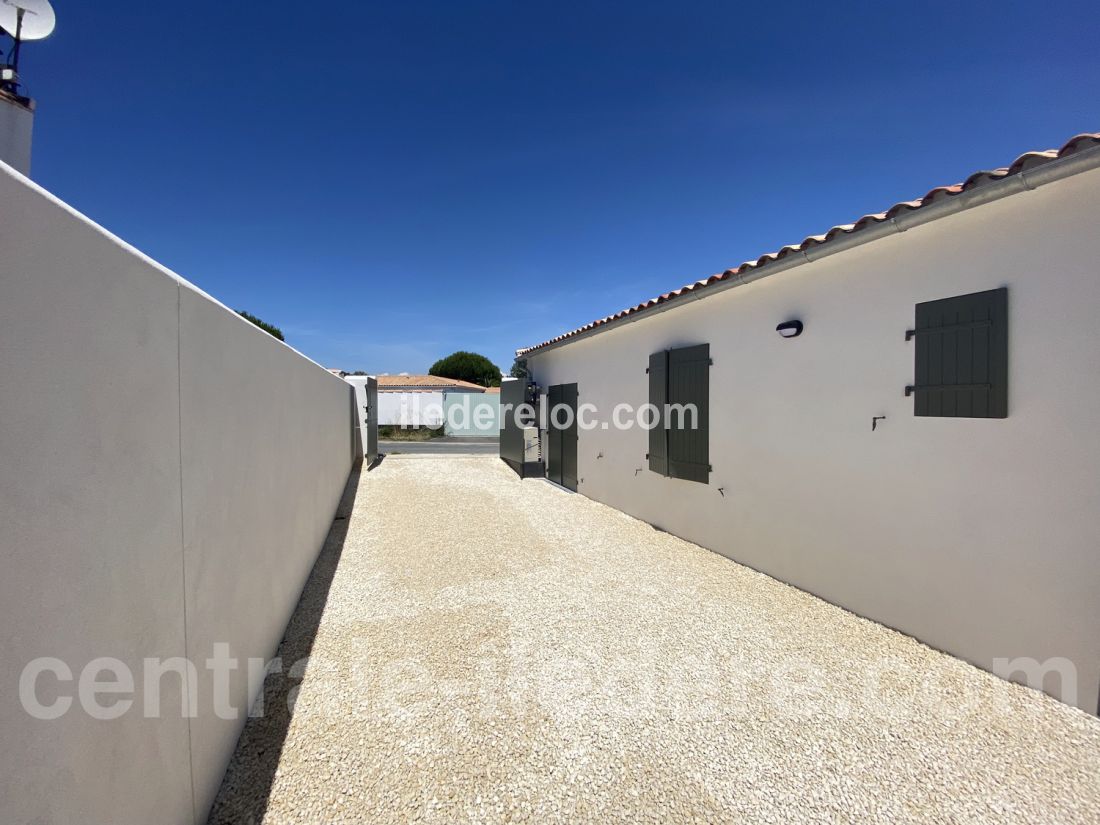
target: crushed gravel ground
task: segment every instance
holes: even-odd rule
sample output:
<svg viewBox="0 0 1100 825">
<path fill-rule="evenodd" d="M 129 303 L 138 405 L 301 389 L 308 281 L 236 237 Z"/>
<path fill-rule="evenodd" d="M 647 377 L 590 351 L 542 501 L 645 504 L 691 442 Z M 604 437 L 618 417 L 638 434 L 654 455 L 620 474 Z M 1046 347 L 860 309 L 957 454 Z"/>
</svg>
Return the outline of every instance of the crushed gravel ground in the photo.
<svg viewBox="0 0 1100 825">
<path fill-rule="evenodd" d="M 391 457 L 350 485 L 341 510 L 280 649 L 288 673 L 271 675 L 265 687 L 265 716 L 249 720 L 209 821 L 215 823 L 687 822 L 1096 823 L 1100 817 L 1100 720 L 1013 684 L 597 503 L 536 480 L 521 481 L 495 457 Z"/>
</svg>

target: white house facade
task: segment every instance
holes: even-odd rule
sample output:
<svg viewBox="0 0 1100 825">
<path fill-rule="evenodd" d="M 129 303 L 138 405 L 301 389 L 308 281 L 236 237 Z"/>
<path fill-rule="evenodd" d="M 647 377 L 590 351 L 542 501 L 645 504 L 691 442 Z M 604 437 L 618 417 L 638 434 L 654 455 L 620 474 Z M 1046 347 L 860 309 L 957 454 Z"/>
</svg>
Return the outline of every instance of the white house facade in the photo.
<svg viewBox="0 0 1100 825">
<path fill-rule="evenodd" d="M 446 428 L 446 435 L 471 436 L 495 436 L 499 430 L 498 422 L 499 396 L 485 387 L 462 380 L 443 378 L 431 375 L 383 375 L 376 376 L 377 386 L 377 425 L 411 428 Z M 367 404 L 365 386 L 372 377 L 342 373 L 342 378 L 356 388 L 359 409 L 365 412 Z"/>
<path fill-rule="evenodd" d="M 619 404 L 642 405 L 676 393 L 677 357 L 692 362 L 686 373 L 703 408 L 705 431 L 685 444 L 654 442 L 644 427 L 579 429 L 576 434 L 575 485 L 577 491 L 1003 676 L 1031 684 L 1095 714 L 1100 690 L 1100 403 L 1100 135 L 1083 135 L 1056 152 L 1025 155 L 1017 163 L 822 236 L 520 353 L 542 394 L 575 384 L 579 403 L 595 405 L 602 420 Z M 776 326 L 801 321 L 801 335 L 784 338 Z"/>
</svg>

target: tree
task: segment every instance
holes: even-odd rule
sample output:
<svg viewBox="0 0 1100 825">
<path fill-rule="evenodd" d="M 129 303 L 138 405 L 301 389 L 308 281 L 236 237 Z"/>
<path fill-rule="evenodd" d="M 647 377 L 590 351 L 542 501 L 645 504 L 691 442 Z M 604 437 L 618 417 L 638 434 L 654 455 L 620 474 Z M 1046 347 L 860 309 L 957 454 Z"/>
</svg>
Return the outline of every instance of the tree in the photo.
<svg viewBox="0 0 1100 825">
<path fill-rule="evenodd" d="M 262 329 L 281 341 L 285 341 L 284 335 L 280 329 L 243 310 L 238 310 L 238 314 L 258 327 Z"/>
<path fill-rule="evenodd" d="M 480 354 L 464 351 L 458 351 L 434 363 L 429 370 L 430 375 L 467 381 L 488 387 L 500 385 L 502 375 L 500 369 L 487 358 Z"/>
<path fill-rule="evenodd" d="M 529 375 L 526 358 L 521 358 L 517 357 L 512 365 L 510 373 L 511 377 L 518 379 L 527 379 Z"/>
</svg>

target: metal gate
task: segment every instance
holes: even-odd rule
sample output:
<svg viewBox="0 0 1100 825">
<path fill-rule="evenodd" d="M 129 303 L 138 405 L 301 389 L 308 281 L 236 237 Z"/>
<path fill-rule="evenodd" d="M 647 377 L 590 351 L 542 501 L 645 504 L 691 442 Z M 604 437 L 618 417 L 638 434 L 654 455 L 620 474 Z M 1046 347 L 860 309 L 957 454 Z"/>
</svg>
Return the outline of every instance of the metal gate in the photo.
<svg viewBox="0 0 1100 825">
<path fill-rule="evenodd" d="M 537 458 L 537 450 L 528 450 L 528 438 L 525 432 L 535 425 L 534 405 L 535 397 L 535 388 L 524 379 L 513 379 L 505 378 L 501 385 L 499 418 L 500 424 L 499 455 L 516 472 L 522 477 L 543 476 L 545 467 Z M 517 411 L 524 405 L 529 405 L 529 415 L 517 415 Z"/>
<path fill-rule="evenodd" d="M 365 433 L 364 446 L 365 459 L 368 469 L 379 460 L 378 435 L 378 389 L 377 378 L 369 376 L 364 386 L 365 401 L 364 412 Z"/>
<path fill-rule="evenodd" d="M 576 492 L 578 485 L 578 472 L 577 459 L 578 437 L 577 415 L 578 399 L 578 384 L 551 385 L 548 389 L 547 401 L 549 406 L 547 423 L 548 433 L 547 467 L 550 480 Z"/>
</svg>

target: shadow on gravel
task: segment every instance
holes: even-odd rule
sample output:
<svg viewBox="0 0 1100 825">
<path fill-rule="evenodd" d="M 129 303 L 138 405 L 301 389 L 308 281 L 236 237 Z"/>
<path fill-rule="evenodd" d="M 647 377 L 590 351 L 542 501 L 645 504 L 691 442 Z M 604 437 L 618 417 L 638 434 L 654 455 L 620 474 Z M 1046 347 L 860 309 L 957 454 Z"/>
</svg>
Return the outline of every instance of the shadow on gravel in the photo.
<svg viewBox="0 0 1100 825">
<path fill-rule="evenodd" d="M 248 719 L 240 737 L 208 819 L 208 825 L 259 825 L 264 817 L 292 715 L 288 707 L 288 693 L 301 683 L 301 667 L 292 667 L 310 655 L 334 575 L 342 553 L 363 467 L 357 466 L 352 469 L 325 542 L 289 622 L 277 654 L 282 659 L 284 672 L 269 674 L 264 683 L 262 716 Z"/>
</svg>

